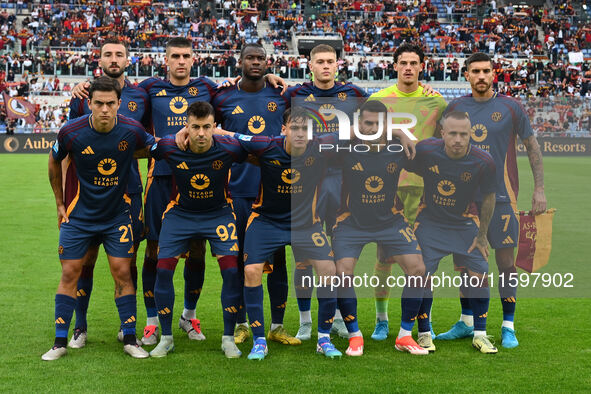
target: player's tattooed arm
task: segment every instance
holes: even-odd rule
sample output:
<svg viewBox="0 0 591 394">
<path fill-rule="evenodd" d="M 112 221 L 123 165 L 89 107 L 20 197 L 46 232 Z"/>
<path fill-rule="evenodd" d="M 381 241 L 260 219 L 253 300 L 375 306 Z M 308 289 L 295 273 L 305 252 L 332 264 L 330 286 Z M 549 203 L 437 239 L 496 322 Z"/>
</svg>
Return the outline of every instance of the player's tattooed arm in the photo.
<svg viewBox="0 0 591 394">
<path fill-rule="evenodd" d="M 50 183 L 55 197 L 57 210 L 58 228 L 59 229 L 62 222 L 69 222 L 67 214 L 64 203 L 64 199 L 62 185 L 62 175 L 61 162 L 54 159 L 52 154 L 50 153 L 49 157 L 48 168 L 48 174 Z"/>
<path fill-rule="evenodd" d="M 532 198 L 532 213 L 537 214 L 543 213 L 546 210 L 547 204 L 544 188 L 544 179 L 543 160 L 540 147 L 535 136 L 533 135 L 523 140 L 523 143 L 526 148 L 534 179 L 534 190 Z"/>
<path fill-rule="evenodd" d="M 488 228 L 494 211 L 496 201 L 495 192 L 484 195 L 479 218 L 480 224 L 479 231 L 468 251 L 468 253 L 472 252 L 476 248 L 480 251 L 485 259 L 488 260 L 489 254 L 487 235 Z"/>
</svg>

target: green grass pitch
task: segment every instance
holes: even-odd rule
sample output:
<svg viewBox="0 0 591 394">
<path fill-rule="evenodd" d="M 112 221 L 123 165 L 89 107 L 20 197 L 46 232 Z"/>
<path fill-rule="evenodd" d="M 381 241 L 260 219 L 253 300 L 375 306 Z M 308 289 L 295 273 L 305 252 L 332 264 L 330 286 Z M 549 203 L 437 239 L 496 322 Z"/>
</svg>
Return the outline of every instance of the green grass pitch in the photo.
<svg viewBox="0 0 591 394">
<path fill-rule="evenodd" d="M 310 341 L 296 348 L 270 343 L 270 356 L 262 362 L 251 362 L 245 359 L 226 360 L 219 348 L 222 330 L 219 269 L 213 259 L 208 257 L 204 289 L 197 310 L 207 341 L 191 343 L 178 328 L 174 328 L 176 351 L 163 359 L 134 360 L 125 355 L 116 339 L 119 322 L 113 298 L 113 285 L 102 249 L 95 272 L 95 282 L 89 312 L 89 339 L 85 349 L 69 350 L 67 356 L 55 362 L 42 362 L 40 356 L 51 347 L 53 339 L 54 294 L 60 275 L 57 247 L 58 235 L 54 200 L 47 178 L 47 155 L 8 155 L 0 155 L 0 182 L 4 207 L 0 212 L 0 303 L 2 315 L 0 322 L 0 392 L 167 392 L 190 391 L 257 392 L 265 390 L 301 392 L 398 391 L 588 391 L 591 387 L 591 307 L 589 286 L 590 274 L 584 268 L 589 259 L 589 209 L 591 158 L 545 157 L 546 190 L 549 206 L 558 209 L 555 219 L 552 257 L 547 269 L 553 272 L 575 271 L 576 298 L 560 298 L 561 293 L 540 293 L 536 296 L 519 298 L 515 325 L 521 345 L 513 350 L 500 349 L 498 355 L 483 355 L 472 349 L 470 340 L 437 343 L 437 351 L 429 356 L 415 357 L 395 351 L 393 341 L 400 315 L 399 300 L 393 299 L 390 304 L 391 337 L 384 343 L 370 340 L 374 320 L 373 300 L 367 298 L 359 300 L 359 320 L 366 339 L 364 357 L 329 360 L 315 354 L 315 341 Z M 433 318 L 435 332 L 446 331 L 459 317 L 459 302 L 454 298 L 435 299 Z M 519 208 L 529 210 L 532 184 L 527 158 L 520 157 L 521 186 Z M 492 294 L 488 331 L 500 345 L 501 306 L 495 288 Z M 290 296 L 285 320 L 288 331 L 295 334 L 298 324 L 296 300 Z M 182 263 L 174 282 L 177 290 L 175 322 L 182 308 Z M 138 331 L 144 328 L 145 314 L 142 297 L 138 297 Z M 333 342 L 343 353 L 348 342 L 337 338 Z M 251 348 L 249 343 L 240 346 L 244 354 Z M 317 303 L 312 301 L 314 322 Z"/>
</svg>

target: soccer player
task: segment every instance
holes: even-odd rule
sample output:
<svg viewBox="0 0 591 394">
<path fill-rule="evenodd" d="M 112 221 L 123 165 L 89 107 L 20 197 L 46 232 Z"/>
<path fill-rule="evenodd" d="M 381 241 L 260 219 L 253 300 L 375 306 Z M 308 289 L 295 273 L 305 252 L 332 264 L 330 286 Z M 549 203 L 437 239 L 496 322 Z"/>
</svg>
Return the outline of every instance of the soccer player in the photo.
<svg viewBox="0 0 591 394">
<path fill-rule="evenodd" d="M 313 265 L 319 277 L 329 280 L 335 274 L 335 266 L 327 237 L 321 226 L 316 209 L 316 199 L 318 188 L 324 174 L 325 161 L 318 147 L 321 142 L 336 143 L 336 135 L 332 134 L 315 138 L 309 142 L 306 135 L 309 112 L 297 106 L 285 111 L 281 136 L 274 137 L 254 136 L 236 134 L 237 139 L 245 150 L 257 157 L 261 168 L 261 178 L 260 191 L 247 225 L 244 250 L 244 299 L 255 343 L 247 359 L 263 360 L 268 352 L 264 329 L 262 273 L 273 269 L 268 262 L 276 250 L 291 244 L 295 259 Z M 335 292 L 330 290 L 330 286 L 319 286 L 317 295 L 319 304 L 317 352 L 331 358 L 342 356 L 330 341 L 330 332 L 336 305 Z"/>
<path fill-rule="evenodd" d="M 428 354 L 428 351 L 420 347 L 412 337 L 412 330 L 422 299 L 425 267 L 422 258 L 420 249 L 413 232 L 401 211 L 396 196 L 399 175 L 407 160 L 405 154 L 396 148 L 379 150 L 378 146 L 392 146 L 397 140 L 387 141 L 386 133 L 382 132 L 369 146 L 372 150 L 356 149 L 339 155 L 343 176 L 342 206 L 333 233 L 333 246 L 337 267 L 337 277 L 349 279 L 339 288 L 338 303 L 349 333 L 349 346 L 345 353 L 350 356 L 362 356 L 364 348 L 364 340 L 357 321 L 357 301 L 355 291 L 351 284 L 354 270 L 362 250 L 367 243 L 376 242 L 381 250 L 386 263 L 399 263 L 408 278 L 401 297 L 402 312 L 400 329 L 396 342 L 396 349 L 416 355 Z M 371 100 L 366 102 L 360 109 L 359 127 L 363 135 L 376 135 L 379 130 L 379 116 L 385 116 L 386 108 L 380 101 Z M 362 140 L 353 140 L 352 145 L 362 145 Z"/>
<path fill-rule="evenodd" d="M 216 111 L 217 120 L 224 130 L 258 136 L 276 136 L 280 134 L 284 112 L 289 105 L 289 101 L 282 95 L 280 89 L 271 87 L 265 80 L 264 73 L 266 66 L 266 52 L 260 44 L 247 44 L 241 49 L 239 63 L 242 73 L 242 78 L 237 84 L 222 90 L 214 97 L 212 103 Z M 232 168 L 229 188 L 232 198 L 232 204 L 236 215 L 237 233 L 241 252 L 243 251 L 244 239 L 247 221 L 251 213 L 251 208 L 257 195 L 260 182 L 260 168 L 250 163 L 235 163 Z M 272 323 L 268 338 L 274 341 L 290 345 L 296 345 L 302 342 L 284 330 L 283 322 L 288 295 L 288 282 L 284 248 L 279 248 L 273 258 L 274 270 L 267 277 L 267 287 L 269 294 Z M 246 308 L 240 307 L 238 315 L 238 324 L 235 331 L 235 343 L 242 343 L 250 336 L 246 320 Z M 241 256 L 238 263 L 243 267 Z"/>
<path fill-rule="evenodd" d="M 405 43 L 398 47 L 393 55 L 394 67 L 398 74 L 398 79 L 396 84 L 372 94 L 369 100 L 378 99 L 385 104 L 389 112 L 408 113 L 415 114 L 418 123 L 410 130 L 419 141 L 435 135 L 438 122 L 447 104 L 441 95 L 437 92 L 429 93 L 424 86 L 419 84 L 419 78 L 424 68 L 424 53 L 418 46 Z M 404 215 L 412 227 L 415 220 L 420 199 L 423 193 L 423 179 L 415 174 L 402 170 L 400 174 L 397 196 L 402 202 Z M 385 340 L 389 333 L 388 304 L 390 289 L 385 286 L 375 288 L 376 324 L 374 331 L 370 337 L 375 340 Z M 392 265 L 387 263 L 378 257 L 374 273 L 380 279 L 380 283 L 385 283 L 386 279 L 391 273 Z"/>
<path fill-rule="evenodd" d="M 124 336 L 124 351 L 135 358 L 145 358 L 150 355 L 136 343 L 135 331 L 136 315 L 136 298 L 130 270 L 130 261 L 134 251 L 132 226 L 128 199 L 125 194 L 134 152 L 153 144 L 154 140 L 137 121 L 117 114 L 120 103 L 121 88 L 118 82 L 108 77 L 101 77 L 92 84 L 89 91 L 89 103 L 92 113 L 71 121 L 61 128 L 49 158 L 49 178 L 56 200 L 60 238 L 58 251 L 62 267 L 62 275 L 55 299 L 55 319 L 56 335 L 54 346 L 42 356 L 42 360 L 55 360 L 66 354 L 67 333 L 76 303 L 76 288 L 83 264 L 83 259 L 95 238 L 100 238 L 106 250 L 112 275 L 115 282 L 115 301 L 118 309 Z M 62 181 L 61 162 L 70 153 L 77 170 L 78 183 L 76 196 L 67 208 L 64 204 Z"/>
<path fill-rule="evenodd" d="M 194 61 L 191 41 L 185 38 L 179 37 L 167 41 L 165 61 L 169 71 L 168 80 L 157 78 L 149 78 L 141 82 L 139 87 L 145 89 L 149 96 L 151 107 L 151 122 L 154 133 L 159 137 L 175 133 L 187 123 L 186 111 L 190 104 L 197 101 L 210 101 L 215 93 L 216 83 L 204 77 L 190 79 L 190 72 Z M 156 344 L 158 331 L 158 320 L 153 291 L 157 273 L 157 252 L 162 216 L 170 200 L 172 189 L 172 170 L 167 162 L 163 160 L 157 161 L 151 160 L 145 194 L 145 218 L 147 245 L 142 274 L 144 289 L 144 298 L 148 311 L 148 320 L 144 332 L 143 343 Z M 200 321 L 196 316 L 196 305 L 200 295 L 204 279 L 205 263 L 205 246 L 202 240 L 191 242 L 191 249 L 185 262 L 184 276 L 185 282 L 184 309 L 179 321 L 179 327 L 186 332 L 190 340 L 204 340 L 205 336 L 201 331 Z"/>
<path fill-rule="evenodd" d="M 309 65 L 313 81 L 289 87 L 286 94 L 291 99 L 297 98 L 297 105 L 304 105 L 301 101 L 305 102 L 307 108 L 317 109 L 324 105 L 330 105 L 350 115 L 359 105 L 359 101 L 369 96 L 362 88 L 350 83 L 335 82 L 338 70 L 337 55 L 335 49 L 325 44 L 320 44 L 313 48 L 310 53 L 311 60 Z M 326 225 L 326 230 L 330 235 L 336 220 L 336 212 L 340 204 L 340 200 L 342 173 L 339 168 L 332 165 L 328 170 L 319 192 L 318 201 L 318 214 Z M 301 285 L 303 277 L 310 277 L 312 273 L 312 266 L 301 262 L 296 262 L 296 269 L 294 273 L 294 282 L 298 291 L 297 301 L 300 312 L 300 326 L 296 337 L 302 340 L 310 340 L 312 322 L 311 317 L 311 288 L 303 288 Z M 348 336 L 340 311 L 337 309 L 333 326 L 333 332 L 344 338 Z M 338 131 L 338 123 L 334 122 L 327 122 L 327 129 L 316 129 L 318 133 Z M 327 98 L 332 98 L 329 103 L 325 102 Z"/>
<path fill-rule="evenodd" d="M 118 113 L 135 120 L 147 126 L 145 115 L 149 105 L 149 99 L 145 91 L 131 84 L 125 77 L 124 72 L 129 62 L 129 52 L 126 44 L 118 39 L 108 38 L 101 44 L 99 64 L 105 75 L 116 80 L 121 88 L 121 102 Z M 76 320 L 73 335 L 67 346 L 74 348 L 81 348 L 85 346 L 87 337 L 87 312 L 93 285 L 93 272 L 98 252 L 98 244 L 89 246 L 77 287 Z M 137 160 L 133 160 L 132 164 L 127 193 L 131 203 L 130 211 L 132 222 L 134 245 L 134 252 L 131 263 L 131 273 L 134 286 L 137 291 L 137 272 L 136 261 L 137 251 L 143 235 L 142 192 L 143 190 Z M 66 207 L 73 198 L 76 191 L 77 179 L 74 166 L 72 161 L 68 160 L 65 189 Z M 72 120 L 91 112 L 87 99 L 73 97 L 70 103 L 69 119 Z M 120 329 L 118 338 L 121 342 L 124 337 Z"/>
<path fill-rule="evenodd" d="M 495 207 L 495 164 L 490 154 L 470 144 L 470 120 L 465 112 L 448 111 L 443 118 L 441 131 L 442 139 L 430 138 L 417 144 L 415 159 L 409 162 L 406 168 L 423 177 L 425 189 L 419 214 L 415 223 L 415 234 L 421 248 L 427 275 L 434 275 L 441 259 L 447 255 L 453 254 L 456 268 L 463 271 L 462 279 L 466 282 L 466 295 L 474 315 L 474 331 L 473 346 L 483 353 L 497 353 L 497 349 L 491 342 L 486 333 L 486 322 L 490 293 L 487 279 L 488 271 L 488 244 L 487 235 L 489 223 Z M 428 317 L 433 299 L 431 287 L 426 286 L 420 314 L 425 313 L 422 319 L 418 319 L 418 344 L 430 351 L 435 351 Z M 480 213 L 478 217 L 470 212 L 477 190 L 481 190 L 482 202 Z"/>
<path fill-rule="evenodd" d="M 172 200 L 164 214 L 159 240 L 159 250 L 155 291 L 155 298 L 162 332 L 160 343 L 149 353 L 153 357 L 163 357 L 174 348 L 172 329 L 172 319 L 175 296 L 173 282 L 174 271 L 180 255 L 189 249 L 189 242 L 193 239 L 207 239 L 218 261 L 223 281 L 221 296 L 224 325 L 224 333 L 222 337 L 222 348 L 227 358 L 239 358 L 241 353 L 234 343 L 233 336 L 237 313 L 240 308 L 240 294 L 242 290 L 239 281 L 237 262 L 238 249 L 235 219 L 226 189 L 228 176 L 232 162 L 243 161 L 247 155 L 235 139 L 230 137 L 214 136 L 214 109 L 209 103 L 197 101 L 190 105 L 187 110 L 187 127 L 189 134 L 189 149 L 185 151 L 179 149 L 176 144 L 174 135 L 163 137 L 151 151 L 152 158 L 165 160 L 170 164 L 178 194 Z"/>
<path fill-rule="evenodd" d="M 514 317 L 516 306 L 516 287 L 509 285 L 507 278 L 516 273 L 514 251 L 518 241 L 519 226 L 515 211 L 519 186 L 516 159 L 516 136 L 519 136 L 526 148 L 534 179 L 534 189 L 532 199 L 532 213 L 537 214 L 546 211 L 546 199 L 544 191 L 542 155 L 528 118 L 521 104 L 515 99 L 495 93 L 492 88 L 494 73 L 490 57 L 483 53 L 475 53 L 467 59 L 465 77 L 471 83 L 472 94 L 452 101 L 448 107 L 448 111 L 463 111 L 468 113 L 472 124 L 471 133 L 471 142 L 478 147 L 490 153 L 494 160 L 496 168 L 496 205 L 488 231 L 488 239 L 494 251 L 499 274 L 506 279 L 499 282 L 499 292 L 503 309 L 502 336 L 502 347 L 513 348 L 519 345 L 514 328 Z M 462 311 L 460 319 L 448 332 L 438 335 L 435 339 L 454 339 L 472 336 L 474 331 L 474 317 L 468 300 L 460 296 Z M 481 205 L 481 196 L 476 196 L 476 202 Z"/>
</svg>

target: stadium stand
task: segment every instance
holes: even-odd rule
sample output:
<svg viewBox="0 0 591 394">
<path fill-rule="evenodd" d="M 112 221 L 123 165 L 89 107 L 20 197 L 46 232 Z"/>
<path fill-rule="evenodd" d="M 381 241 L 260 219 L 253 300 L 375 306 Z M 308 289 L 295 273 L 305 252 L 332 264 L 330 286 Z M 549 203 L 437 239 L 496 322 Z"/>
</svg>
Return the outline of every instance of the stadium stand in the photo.
<svg viewBox="0 0 591 394">
<path fill-rule="evenodd" d="M 142 0 L 132 2 L 71 0 L 67 3 L 26 0 L 11 1 L 3 0 L 0 4 L 0 90 L 11 96 L 21 96 L 36 104 L 38 124 L 17 126 L 17 132 L 56 131 L 66 118 L 69 92 L 76 83 L 98 75 L 98 48 L 105 37 L 115 35 L 125 39 L 130 45 L 130 63 L 126 74 L 133 83 L 149 76 L 166 76 L 164 45 L 171 36 L 188 36 L 194 41 L 195 59 L 192 76 L 207 76 L 219 81 L 237 75 L 237 56 L 243 44 L 260 41 L 268 51 L 268 70 L 294 83 L 308 79 L 307 56 L 298 51 L 298 37 L 333 38 L 341 43 L 338 80 L 359 83 L 371 93 L 392 84 L 396 77 L 391 54 L 401 42 L 409 41 L 422 46 L 428 56 L 423 79 L 435 87 L 448 99 L 469 93 L 469 86 L 463 77 L 464 59 L 473 52 L 482 51 L 495 56 L 495 88 L 501 93 L 524 98 L 582 97 L 577 119 L 587 119 L 589 112 L 586 97 L 591 96 L 591 22 L 591 8 L 583 1 L 532 1 L 514 5 L 508 1 L 382 0 L 351 1 L 287 0 L 232 1 L 176 0 L 161 2 Z M 539 132 L 552 131 L 550 120 L 564 123 L 564 119 L 554 118 L 540 124 Z M 569 130 L 581 129 L 587 120 L 569 123 Z M 51 115 L 39 116 L 44 105 L 52 108 Z M 4 116 L 0 114 L 0 133 L 6 128 Z"/>
</svg>

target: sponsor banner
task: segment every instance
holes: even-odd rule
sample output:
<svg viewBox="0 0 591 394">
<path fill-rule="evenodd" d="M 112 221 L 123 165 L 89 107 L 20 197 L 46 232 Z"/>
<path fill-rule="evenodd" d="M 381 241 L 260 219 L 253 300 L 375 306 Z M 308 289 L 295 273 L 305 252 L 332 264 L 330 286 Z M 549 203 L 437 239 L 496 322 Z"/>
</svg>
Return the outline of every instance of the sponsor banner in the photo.
<svg viewBox="0 0 591 394">
<path fill-rule="evenodd" d="M 48 133 L 44 134 L 27 134 L 5 135 L 0 135 L 0 153 L 41 153 L 48 154 L 56 139 L 57 135 L 56 133 Z"/>
<path fill-rule="evenodd" d="M 47 153 L 52 146 L 58 134 L 50 133 L 44 133 L 42 134 L 18 134 L 9 136 L 5 135 L 0 135 L 0 153 Z M 539 137 L 538 139 L 543 155 L 553 156 L 584 156 L 591 155 L 591 138 L 575 138 L 553 137 Z M 527 153 L 524 145 L 519 143 L 517 147 L 518 154 L 523 155 Z"/>
<path fill-rule="evenodd" d="M 591 155 L 591 138 L 586 137 L 582 138 L 549 137 L 538 137 L 538 141 L 541 151 L 544 156 L 586 156 Z M 518 143 L 517 149 L 517 153 L 521 155 L 526 155 L 526 148 L 522 143 Z"/>
</svg>

